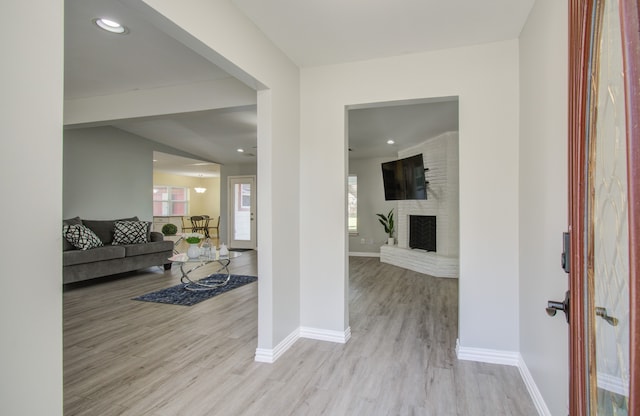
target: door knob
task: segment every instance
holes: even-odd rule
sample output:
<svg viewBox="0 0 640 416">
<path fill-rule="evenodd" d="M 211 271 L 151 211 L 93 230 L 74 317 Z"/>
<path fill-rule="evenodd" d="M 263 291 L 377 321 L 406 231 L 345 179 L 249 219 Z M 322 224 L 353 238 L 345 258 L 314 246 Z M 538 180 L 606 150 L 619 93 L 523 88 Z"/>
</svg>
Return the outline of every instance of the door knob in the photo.
<svg viewBox="0 0 640 416">
<path fill-rule="evenodd" d="M 565 295 L 565 298 L 563 302 L 557 301 L 548 301 L 548 305 L 546 309 L 547 314 L 552 317 L 556 315 L 557 311 L 561 311 L 565 313 L 567 323 L 569 323 L 569 317 L 570 293 L 568 290 Z"/>
</svg>

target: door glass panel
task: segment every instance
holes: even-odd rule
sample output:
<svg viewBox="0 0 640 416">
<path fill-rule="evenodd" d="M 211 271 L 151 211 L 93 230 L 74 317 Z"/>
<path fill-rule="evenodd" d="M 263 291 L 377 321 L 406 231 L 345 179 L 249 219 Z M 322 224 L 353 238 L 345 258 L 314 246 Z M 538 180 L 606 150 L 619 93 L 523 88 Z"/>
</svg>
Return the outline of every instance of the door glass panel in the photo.
<svg viewBox="0 0 640 416">
<path fill-rule="evenodd" d="M 236 183 L 234 186 L 234 216 L 233 239 L 237 241 L 247 241 L 251 240 L 251 208 L 252 188 L 250 183 Z"/>
<path fill-rule="evenodd" d="M 588 256 L 587 301 L 588 333 L 590 404 L 590 414 L 607 415 L 627 415 L 629 387 L 629 264 L 627 162 L 622 46 L 618 0 L 603 0 L 596 3 L 595 39 L 592 63 L 592 95 L 589 154 L 589 208 Z"/>
</svg>

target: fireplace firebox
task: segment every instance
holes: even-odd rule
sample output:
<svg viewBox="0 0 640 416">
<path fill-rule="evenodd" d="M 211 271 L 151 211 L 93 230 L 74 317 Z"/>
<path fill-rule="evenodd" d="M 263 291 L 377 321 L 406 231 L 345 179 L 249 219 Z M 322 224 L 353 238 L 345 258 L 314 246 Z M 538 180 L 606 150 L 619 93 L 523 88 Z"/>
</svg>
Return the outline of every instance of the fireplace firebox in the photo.
<svg viewBox="0 0 640 416">
<path fill-rule="evenodd" d="M 436 216 L 410 215 L 409 218 L 409 248 L 422 249 L 427 251 L 436 252 Z"/>
</svg>

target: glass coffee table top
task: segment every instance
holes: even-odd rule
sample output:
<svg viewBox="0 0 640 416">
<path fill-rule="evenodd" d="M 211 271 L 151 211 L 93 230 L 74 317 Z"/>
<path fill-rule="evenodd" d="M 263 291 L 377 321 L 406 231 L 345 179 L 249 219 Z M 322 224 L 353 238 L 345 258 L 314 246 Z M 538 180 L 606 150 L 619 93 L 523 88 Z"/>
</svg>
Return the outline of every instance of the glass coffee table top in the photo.
<svg viewBox="0 0 640 416">
<path fill-rule="evenodd" d="M 230 279 L 230 273 L 228 267 L 232 259 L 240 256 L 243 253 L 231 251 L 226 255 L 221 256 L 219 251 L 215 251 L 215 255 L 212 251 L 211 256 L 206 256 L 202 255 L 196 258 L 191 258 L 185 253 L 177 254 L 169 258 L 169 260 L 180 265 L 181 277 L 181 281 L 184 285 L 185 290 L 195 291 L 210 290 L 226 285 Z M 221 267 L 214 273 L 193 281 L 188 275 L 196 270 L 211 263 L 218 263 Z M 225 274 L 226 276 L 216 280 L 204 282 L 207 279 L 216 274 Z M 188 269 L 189 265 L 193 266 Z"/>
</svg>

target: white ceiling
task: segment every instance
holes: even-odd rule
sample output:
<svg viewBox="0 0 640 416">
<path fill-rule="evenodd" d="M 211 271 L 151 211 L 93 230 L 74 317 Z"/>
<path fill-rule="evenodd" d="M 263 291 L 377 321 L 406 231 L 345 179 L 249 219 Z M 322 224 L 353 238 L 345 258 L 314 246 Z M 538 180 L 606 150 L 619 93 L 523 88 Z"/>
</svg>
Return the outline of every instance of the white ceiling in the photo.
<svg viewBox="0 0 640 416">
<path fill-rule="evenodd" d="M 230 0 L 299 66 L 310 66 L 377 58 L 517 38 L 534 0 L 307 0 Z M 117 0 L 65 0 L 65 100 L 94 97 L 229 78 L 225 72 L 150 24 L 144 17 Z M 206 161 L 229 163 L 255 162 L 256 146 L 256 106 L 244 106 L 227 110 L 202 111 L 141 119 L 124 119 L 109 123 L 115 127 L 202 157 Z M 448 131 L 457 121 L 457 103 L 436 100 L 423 107 L 389 104 L 388 111 L 380 108 L 350 110 L 350 144 L 352 157 L 390 155 L 390 149 L 380 138 L 394 137 L 398 147 L 408 147 L 415 138 L 431 137 L 434 132 Z M 120 21 L 130 29 L 128 35 L 115 35 L 98 30 L 91 20 L 97 17 L 105 17 Z M 239 146 L 247 150 L 244 155 L 235 151 Z M 410 115 L 418 111 L 421 115 L 415 118 Z"/>
<path fill-rule="evenodd" d="M 397 156 L 399 150 L 409 148 L 446 132 L 458 131 L 458 97 L 444 97 L 440 98 L 419 101 L 384 103 L 364 108 L 350 109 L 348 114 L 349 158 L 358 159 L 389 156 Z M 393 139 L 393 144 L 386 143 Z"/>
<path fill-rule="evenodd" d="M 230 0 L 236 5 L 277 45 L 299 66 L 314 66 L 370 59 L 498 41 L 517 38 L 535 0 L 306 0 Z"/>
</svg>

